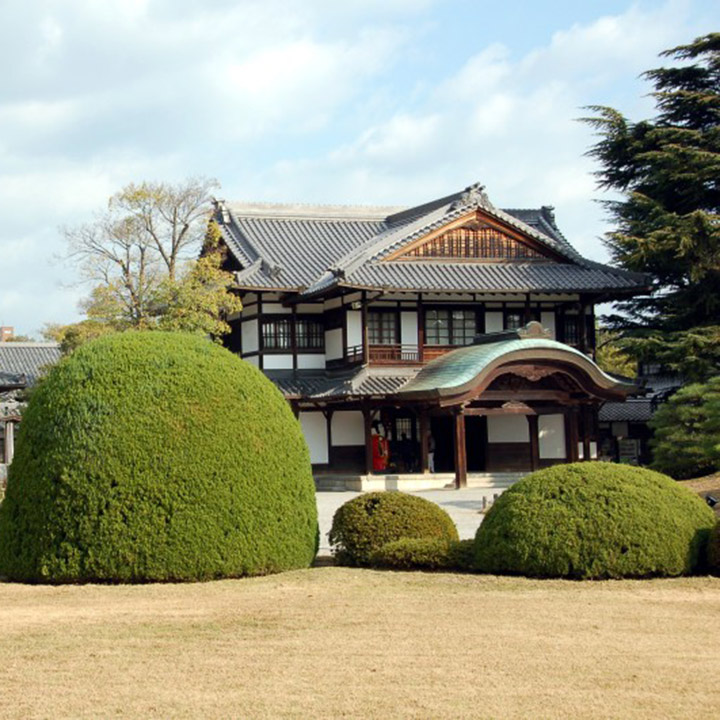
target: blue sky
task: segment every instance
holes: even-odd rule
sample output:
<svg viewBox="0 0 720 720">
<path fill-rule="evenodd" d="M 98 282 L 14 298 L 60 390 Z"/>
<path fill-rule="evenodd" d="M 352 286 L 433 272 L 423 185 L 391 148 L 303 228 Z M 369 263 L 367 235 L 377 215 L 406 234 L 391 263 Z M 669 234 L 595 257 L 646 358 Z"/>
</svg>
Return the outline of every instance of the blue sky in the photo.
<svg viewBox="0 0 720 720">
<path fill-rule="evenodd" d="M 76 268 L 60 259 L 65 249 L 60 228 L 89 220 L 123 184 L 144 179 L 174 181 L 199 174 L 219 179 L 225 199 L 364 204 L 417 204 L 482 180 L 492 200 L 501 207 L 555 206 L 560 227 L 581 252 L 599 261 L 607 258 L 599 238 L 609 228 L 596 201 L 592 161 L 583 155 L 594 140 L 590 129 L 576 121 L 586 104 L 610 104 L 636 119 L 653 114 L 641 72 L 659 64 L 658 52 L 719 28 L 720 4 L 704 0 L 490 3 L 466 0 L 78 0 L 3 0 L 0 10 L 0 188 L 0 322 L 35 336 L 47 322 L 69 322 L 78 318 L 77 302 L 88 290 L 77 284 Z"/>
</svg>

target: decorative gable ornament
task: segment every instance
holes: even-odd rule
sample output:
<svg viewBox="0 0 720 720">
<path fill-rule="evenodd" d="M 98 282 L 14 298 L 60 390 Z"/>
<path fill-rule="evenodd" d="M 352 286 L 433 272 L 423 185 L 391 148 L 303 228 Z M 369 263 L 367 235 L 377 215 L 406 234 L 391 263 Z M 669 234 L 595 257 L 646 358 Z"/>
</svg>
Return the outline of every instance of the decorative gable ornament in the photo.
<svg viewBox="0 0 720 720">
<path fill-rule="evenodd" d="M 522 339 L 552 339 L 552 335 L 550 331 L 544 328 L 540 322 L 536 321 L 530 321 L 525 327 L 517 330 L 517 335 Z"/>
</svg>

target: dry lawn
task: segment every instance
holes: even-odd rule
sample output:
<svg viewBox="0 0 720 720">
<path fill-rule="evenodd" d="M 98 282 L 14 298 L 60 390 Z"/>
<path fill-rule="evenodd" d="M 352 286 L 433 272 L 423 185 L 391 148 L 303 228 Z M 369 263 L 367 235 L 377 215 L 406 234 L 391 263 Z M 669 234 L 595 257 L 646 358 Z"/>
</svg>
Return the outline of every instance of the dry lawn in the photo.
<svg viewBox="0 0 720 720">
<path fill-rule="evenodd" d="M 13 718 L 162 717 L 433 718 L 524 717 L 704 718 L 720 716 L 720 579 L 700 578 L 630 582 L 583 583 L 467 575 L 378 572 L 327 567 L 263 578 L 185 585 L 39 587 L 0 583 L 0 715 Z"/>
</svg>

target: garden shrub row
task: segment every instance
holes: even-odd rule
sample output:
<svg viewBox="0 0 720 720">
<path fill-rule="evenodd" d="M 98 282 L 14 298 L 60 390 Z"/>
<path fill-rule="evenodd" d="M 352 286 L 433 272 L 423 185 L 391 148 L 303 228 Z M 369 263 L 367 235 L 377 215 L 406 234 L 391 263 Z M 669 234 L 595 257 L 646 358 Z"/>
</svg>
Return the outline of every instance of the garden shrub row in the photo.
<svg viewBox="0 0 720 720">
<path fill-rule="evenodd" d="M 592 462 L 560 465 L 533 473 L 511 487 L 494 503 L 479 528 L 474 541 L 459 541 L 452 520 L 441 508 L 421 498 L 400 493 L 369 493 L 354 499 L 337 510 L 330 538 L 339 563 L 401 569 L 457 570 L 542 577 L 589 579 L 676 576 L 707 569 L 709 560 L 720 572 L 720 529 L 715 529 L 708 545 L 715 518 L 702 499 L 668 477 L 650 470 L 608 463 Z"/>
</svg>

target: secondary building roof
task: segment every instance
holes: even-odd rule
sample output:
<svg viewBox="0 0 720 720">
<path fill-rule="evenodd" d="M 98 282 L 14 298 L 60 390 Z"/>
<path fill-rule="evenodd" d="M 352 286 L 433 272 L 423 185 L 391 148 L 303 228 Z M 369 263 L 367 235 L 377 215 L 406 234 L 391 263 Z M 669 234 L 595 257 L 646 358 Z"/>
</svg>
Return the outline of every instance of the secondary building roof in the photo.
<svg viewBox="0 0 720 720">
<path fill-rule="evenodd" d="M 482 186 L 474 185 L 465 190 L 410 209 L 357 207 L 280 205 L 218 203 L 216 217 L 231 255 L 240 269 L 236 278 L 241 288 L 289 291 L 310 297 L 341 288 L 359 288 L 384 291 L 515 292 L 605 292 L 610 296 L 642 291 L 649 283 L 644 275 L 624 271 L 585 259 L 570 244 L 557 227 L 551 208 L 501 210 L 491 204 Z M 534 243 L 543 251 L 523 260 L 470 262 L 445 258 L 434 260 L 408 257 L 396 258 L 402 249 L 429 235 L 470 216 L 474 212 L 512 233 L 516 233 Z"/>
<path fill-rule="evenodd" d="M 13 387 L 23 387 L 33 385 L 46 368 L 55 364 L 62 357 L 58 343 L 4 342 L 0 342 L 0 387 L 6 382 Z"/>
</svg>

